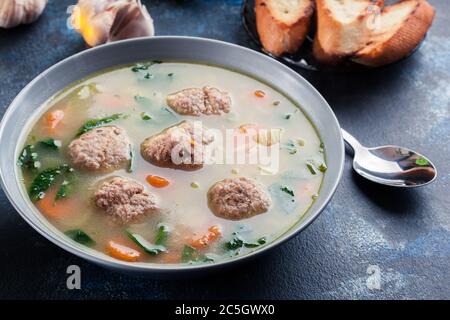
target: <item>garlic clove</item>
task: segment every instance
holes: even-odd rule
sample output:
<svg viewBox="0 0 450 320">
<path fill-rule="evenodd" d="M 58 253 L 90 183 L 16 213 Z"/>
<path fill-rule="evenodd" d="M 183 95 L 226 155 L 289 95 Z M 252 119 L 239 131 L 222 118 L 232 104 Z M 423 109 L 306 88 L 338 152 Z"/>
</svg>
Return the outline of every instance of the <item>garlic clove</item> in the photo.
<svg viewBox="0 0 450 320">
<path fill-rule="evenodd" d="M 154 36 L 154 29 L 153 22 L 145 6 L 143 6 L 139 0 L 79 0 L 77 4 L 73 8 L 70 21 L 73 28 L 79 32 L 89 46 L 96 46 L 108 42 L 137 37 L 150 36 Z"/>
<path fill-rule="evenodd" d="M 47 0 L 0 0 L 0 28 L 11 28 L 17 26 L 21 24 L 26 24 L 34 22 L 42 13 L 47 3 Z"/>
<path fill-rule="evenodd" d="M 114 23 L 111 27 L 109 41 L 114 41 L 132 38 L 150 36 L 154 36 L 154 28 L 153 21 L 145 6 L 139 2 L 129 3 L 118 8 L 118 9 Z"/>
</svg>

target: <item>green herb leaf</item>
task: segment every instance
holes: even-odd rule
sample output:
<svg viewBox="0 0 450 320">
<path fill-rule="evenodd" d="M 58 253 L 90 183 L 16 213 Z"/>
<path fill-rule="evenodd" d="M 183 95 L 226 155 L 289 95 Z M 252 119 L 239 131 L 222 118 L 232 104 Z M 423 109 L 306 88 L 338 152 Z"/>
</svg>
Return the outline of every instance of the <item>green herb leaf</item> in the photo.
<svg viewBox="0 0 450 320">
<path fill-rule="evenodd" d="M 155 64 L 159 64 L 163 62 L 162 61 L 156 60 L 155 61 L 143 63 L 138 63 L 134 65 L 131 69 L 132 72 L 137 72 L 144 71 L 148 70 L 151 66 Z"/>
<path fill-rule="evenodd" d="M 23 148 L 23 149 L 18 159 L 17 163 L 20 167 L 30 169 L 35 169 L 40 167 L 40 163 L 38 160 L 38 155 L 34 150 L 34 146 L 32 145 L 28 145 Z"/>
<path fill-rule="evenodd" d="M 95 128 L 100 127 L 106 124 L 110 123 L 119 119 L 124 115 L 120 113 L 118 113 L 110 116 L 98 119 L 92 119 L 86 122 L 78 131 L 76 136 L 79 136 Z"/>
<path fill-rule="evenodd" d="M 139 63 L 135 65 L 131 68 L 132 73 L 133 72 L 138 72 L 148 70 L 149 68 L 152 64 L 150 63 Z"/>
<path fill-rule="evenodd" d="M 427 159 L 423 158 L 419 158 L 415 160 L 415 164 L 421 166 L 425 166 L 429 165 L 429 161 Z"/>
<path fill-rule="evenodd" d="M 169 73 L 168 76 L 171 77 L 175 74 L 173 73 Z"/>
<path fill-rule="evenodd" d="M 206 255 L 201 254 L 194 248 L 188 245 L 184 245 L 182 253 L 182 257 L 181 259 L 183 263 L 208 262 L 214 262 L 213 258 Z"/>
<path fill-rule="evenodd" d="M 141 236 L 135 233 L 129 232 L 131 231 L 126 230 L 128 237 L 140 247 L 147 253 L 151 255 L 157 255 L 160 253 L 165 252 L 167 251 L 165 247 L 161 245 L 159 245 L 153 244 L 146 240 Z"/>
<path fill-rule="evenodd" d="M 91 247 L 95 245 L 96 243 L 91 237 L 82 230 L 80 229 L 73 229 L 75 230 L 70 230 L 65 232 L 66 235 L 73 240 L 77 242 L 86 246 Z"/>
<path fill-rule="evenodd" d="M 74 185 L 77 179 L 73 169 L 69 168 L 66 173 L 64 179 L 64 180 L 58 190 L 55 197 L 55 201 L 57 201 L 61 199 L 66 198 L 72 194 Z"/>
<path fill-rule="evenodd" d="M 280 190 L 292 196 L 292 197 L 296 196 L 294 194 L 294 191 L 288 187 L 287 186 L 283 186 L 279 189 L 282 189 Z"/>
<path fill-rule="evenodd" d="M 243 240 L 238 234 L 234 233 L 234 237 L 229 241 L 224 244 L 226 250 L 235 250 L 243 247 L 244 246 L 244 242 Z"/>
<path fill-rule="evenodd" d="M 265 237 L 262 237 L 258 239 L 254 242 L 250 243 L 244 243 L 244 246 L 248 248 L 253 248 L 257 247 L 261 245 L 263 245 L 267 242 Z"/>
<path fill-rule="evenodd" d="M 326 172 L 327 168 L 327 167 L 325 163 L 321 163 L 318 168 L 318 170 L 322 172 L 322 173 Z"/>
<path fill-rule="evenodd" d="M 36 201 L 42 199 L 45 195 L 48 190 L 55 182 L 58 177 L 71 168 L 67 165 L 62 165 L 56 168 L 50 168 L 43 171 L 38 174 L 34 179 L 31 184 L 29 192 L 30 197 L 32 201 Z"/>
<path fill-rule="evenodd" d="M 188 245 L 184 245 L 182 253 L 182 262 L 187 263 L 185 262 L 195 261 L 198 257 L 198 251 L 194 248 Z"/>
<path fill-rule="evenodd" d="M 229 251 L 233 251 L 239 249 L 243 247 L 250 248 L 255 248 L 259 246 L 264 245 L 267 241 L 265 237 L 260 238 L 253 242 L 247 242 L 241 238 L 239 234 L 235 232 L 233 233 L 234 237 L 232 239 L 224 244 L 225 249 Z"/>
<path fill-rule="evenodd" d="M 62 145 L 61 141 L 60 140 L 56 140 L 51 138 L 47 139 L 44 140 L 38 142 L 41 146 L 55 150 L 58 150 Z"/>
<path fill-rule="evenodd" d="M 160 225 L 155 239 L 155 244 L 158 245 L 164 245 L 168 237 L 169 233 L 169 228 L 165 225 Z"/>
<path fill-rule="evenodd" d="M 153 118 L 144 112 L 142 112 L 141 115 L 141 119 L 145 121 L 151 120 Z"/>
<path fill-rule="evenodd" d="M 306 165 L 308 169 L 312 175 L 316 175 L 317 173 L 315 168 L 313 164 L 309 162 L 307 162 Z"/>
<path fill-rule="evenodd" d="M 55 197 L 55 201 L 57 201 L 64 198 L 68 197 L 68 196 L 70 192 L 69 182 L 65 180 L 64 180 L 57 192 L 56 196 Z"/>
<path fill-rule="evenodd" d="M 290 113 L 287 114 L 283 117 L 288 120 L 292 117 L 292 114 Z"/>
<path fill-rule="evenodd" d="M 153 78 L 153 74 L 148 73 L 143 77 L 146 79 L 152 79 Z"/>
</svg>

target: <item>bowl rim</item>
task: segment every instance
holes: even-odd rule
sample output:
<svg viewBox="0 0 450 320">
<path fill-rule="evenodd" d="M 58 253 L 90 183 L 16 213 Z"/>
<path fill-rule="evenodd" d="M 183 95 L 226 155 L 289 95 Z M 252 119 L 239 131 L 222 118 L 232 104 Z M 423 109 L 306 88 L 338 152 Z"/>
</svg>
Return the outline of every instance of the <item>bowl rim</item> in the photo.
<svg viewBox="0 0 450 320">
<path fill-rule="evenodd" d="M 45 229 L 42 223 L 33 219 L 25 213 L 12 196 L 4 178 L 4 173 L 0 165 L 0 182 L 6 196 L 14 208 L 27 223 L 40 234 L 59 247 L 79 257 L 108 268 L 137 272 L 173 273 L 173 272 L 216 269 L 222 267 L 236 264 L 240 262 L 247 261 L 272 249 L 297 235 L 312 223 L 327 206 L 334 194 L 341 180 L 344 167 L 345 155 L 342 134 L 337 138 L 339 157 L 335 159 L 337 167 L 337 178 L 331 181 L 330 190 L 326 196 L 322 197 L 320 206 L 311 214 L 299 223 L 293 226 L 273 241 L 262 247 L 249 253 L 209 264 L 167 264 L 145 263 L 130 263 L 111 258 L 107 260 L 94 249 L 92 253 L 77 246 L 68 241 L 64 241 L 54 233 Z M 322 101 L 323 106 L 327 111 L 333 122 L 329 124 L 340 129 L 339 123 L 332 109 L 320 93 L 302 76 L 282 63 L 261 53 L 239 45 L 214 39 L 186 36 L 157 36 L 153 37 L 135 38 L 109 43 L 82 51 L 68 57 L 54 64 L 39 74 L 20 91 L 9 105 L 0 123 L 0 141 L 5 140 L 5 125 L 9 120 L 14 109 L 19 107 L 18 100 L 23 96 L 40 80 L 69 61 L 91 53 L 96 50 L 113 50 L 115 46 L 131 45 L 136 42 L 165 40 L 202 42 L 207 45 L 208 43 L 241 50 L 244 54 L 256 56 L 266 62 L 274 65 L 282 71 L 289 74 L 298 80 L 313 94 Z M 235 72 L 239 72 L 239 68 L 236 68 Z M 11 164 L 16 163 L 12 160 Z"/>
</svg>

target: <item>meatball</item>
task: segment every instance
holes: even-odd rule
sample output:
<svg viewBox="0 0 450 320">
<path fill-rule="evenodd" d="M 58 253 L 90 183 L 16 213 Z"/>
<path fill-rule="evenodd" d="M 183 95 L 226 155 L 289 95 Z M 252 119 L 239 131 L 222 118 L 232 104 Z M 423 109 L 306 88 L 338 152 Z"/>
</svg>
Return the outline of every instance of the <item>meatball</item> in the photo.
<svg viewBox="0 0 450 320">
<path fill-rule="evenodd" d="M 207 150 L 209 146 L 214 140 L 213 136 L 207 135 L 207 128 L 194 128 L 194 123 L 190 121 L 183 121 L 166 129 L 159 133 L 144 140 L 141 145 L 141 154 L 145 160 L 154 165 L 161 167 L 185 170 L 196 170 L 202 168 L 205 162 L 207 155 Z"/>
<path fill-rule="evenodd" d="M 243 177 L 237 177 L 239 178 L 226 179 L 215 183 L 209 190 L 207 195 L 208 199 L 208 204 L 213 213 L 217 216 L 225 219 L 234 220 L 239 220 L 248 218 L 266 212 L 271 205 L 272 201 L 269 195 L 261 184 L 251 179 Z"/>
<path fill-rule="evenodd" d="M 105 213 L 112 217 L 114 221 L 125 224 L 134 221 L 138 220 L 150 212 L 157 209 L 156 200 L 155 196 L 153 194 L 146 192 L 144 186 L 134 180 L 117 176 L 117 177 L 110 178 L 100 183 L 94 195 L 94 202 L 97 207 L 105 211 Z"/>
<path fill-rule="evenodd" d="M 110 171 L 122 167 L 129 162 L 131 150 L 130 142 L 124 130 L 116 126 L 105 126 L 90 130 L 71 142 L 68 147 L 68 152 L 72 162 L 75 167 L 92 171 L 97 170 Z"/>
<path fill-rule="evenodd" d="M 202 114 L 209 115 L 214 114 L 219 116 L 221 112 L 228 113 L 231 108 L 231 99 L 228 93 L 212 87 L 206 86 L 202 88 L 190 88 L 171 94 L 167 95 L 167 103 L 176 113 L 183 115 L 199 116 Z"/>
</svg>

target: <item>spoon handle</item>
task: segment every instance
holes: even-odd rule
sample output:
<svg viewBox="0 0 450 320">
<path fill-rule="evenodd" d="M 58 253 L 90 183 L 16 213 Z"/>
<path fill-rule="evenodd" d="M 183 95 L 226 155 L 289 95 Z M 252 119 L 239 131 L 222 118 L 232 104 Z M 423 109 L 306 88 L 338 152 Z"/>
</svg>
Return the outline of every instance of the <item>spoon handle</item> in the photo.
<svg viewBox="0 0 450 320">
<path fill-rule="evenodd" d="M 348 146 L 352 149 L 353 153 L 362 148 L 364 147 L 350 134 L 345 130 L 341 128 L 343 138 L 347 145 Z"/>
</svg>

